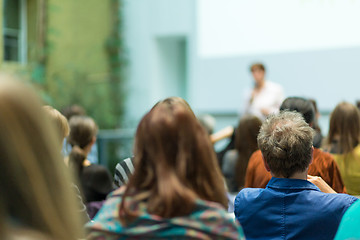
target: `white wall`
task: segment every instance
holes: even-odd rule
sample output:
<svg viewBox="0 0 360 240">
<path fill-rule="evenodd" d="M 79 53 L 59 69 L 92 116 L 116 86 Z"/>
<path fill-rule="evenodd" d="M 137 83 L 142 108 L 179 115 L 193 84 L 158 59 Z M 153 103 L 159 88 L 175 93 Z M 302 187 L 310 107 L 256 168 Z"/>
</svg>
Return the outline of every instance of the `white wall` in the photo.
<svg viewBox="0 0 360 240">
<path fill-rule="evenodd" d="M 225 113 L 236 113 L 243 104 L 243 92 L 253 84 L 249 68 L 251 63 L 259 61 L 267 66 L 267 78 L 283 85 L 287 96 L 303 96 L 316 98 L 321 111 L 331 111 L 339 101 L 345 100 L 353 102 L 359 98 L 360 81 L 357 68 L 360 54 L 360 32 L 357 27 L 360 20 L 360 0 L 185 0 L 125 0 L 125 34 L 129 57 L 127 116 L 128 125 L 133 127 L 145 112 L 149 110 L 154 103 L 165 97 L 177 94 L 185 97 L 196 112 Z M 185 45 L 186 53 L 182 53 L 180 41 Z M 182 68 L 185 73 L 181 76 Z"/>
<path fill-rule="evenodd" d="M 204 111 L 221 112 L 231 112 L 241 107 L 242 103 L 243 89 L 251 87 L 252 81 L 249 69 L 251 63 L 259 61 L 265 63 L 267 70 L 267 78 L 283 85 L 287 96 L 305 96 L 315 98 L 321 110 L 331 111 L 339 101 L 345 100 L 353 102 L 360 97 L 360 81 L 357 67 L 360 54 L 360 33 L 357 29 L 360 21 L 360 0 L 354 0 L 259 0 L 198 0 L 197 11 L 197 33 L 198 59 L 196 82 L 196 87 L 207 86 L 204 94 L 194 99 L 196 107 Z"/>
<path fill-rule="evenodd" d="M 159 100 L 172 95 L 181 95 L 186 98 L 190 72 L 192 68 L 191 65 L 192 61 L 189 55 L 193 46 L 193 37 L 195 17 L 195 1 L 191 0 L 124 0 L 124 15 L 126 46 L 128 53 L 129 66 L 127 92 L 126 124 L 133 127 L 137 125 L 137 121 Z M 182 52 L 185 48 L 186 53 Z"/>
</svg>

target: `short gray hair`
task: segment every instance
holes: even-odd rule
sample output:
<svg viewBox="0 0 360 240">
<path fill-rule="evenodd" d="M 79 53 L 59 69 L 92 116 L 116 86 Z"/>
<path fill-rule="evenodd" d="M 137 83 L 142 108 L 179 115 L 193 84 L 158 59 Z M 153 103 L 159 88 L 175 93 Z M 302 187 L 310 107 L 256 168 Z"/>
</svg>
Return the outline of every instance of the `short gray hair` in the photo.
<svg viewBox="0 0 360 240">
<path fill-rule="evenodd" d="M 278 176 L 289 178 L 295 173 L 304 171 L 310 164 L 312 156 L 312 148 L 314 131 L 305 121 L 301 114 L 297 112 L 283 111 L 276 115 L 270 115 L 264 122 L 261 128 L 257 139 L 258 141 L 258 145 L 262 153 L 264 158 L 268 164 L 271 172 Z"/>
</svg>

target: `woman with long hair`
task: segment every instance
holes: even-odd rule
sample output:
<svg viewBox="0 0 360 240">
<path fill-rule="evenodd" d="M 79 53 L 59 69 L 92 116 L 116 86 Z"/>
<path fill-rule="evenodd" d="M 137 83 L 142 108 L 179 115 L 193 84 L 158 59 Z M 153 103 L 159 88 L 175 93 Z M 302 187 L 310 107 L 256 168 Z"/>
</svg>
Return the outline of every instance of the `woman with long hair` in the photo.
<svg viewBox="0 0 360 240">
<path fill-rule="evenodd" d="M 182 98 L 172 97 L 159 102 L 143 117 L 138 126 L 135 138 L 134 157 L 135 170 L 127 185 L 113 192 L 92 223 L 88 225 L 89 234 L 88 239 L 111 239 L 115 237 L 130 238 L 195 239 L 243 239 L 242 229 L 234 219 L 226 213 L 227 201 L 224 183 L 209 136 L 200 124 L 189 106 Z"/>
<path fill-rule="evenodd" d="M 246 115 L 241 118 L 237 127 L 235 131 L 235 150 L 229 150 L 224 156 L 224 161 L 222 166 L 222 170 L 226 179 L 227 184 L 229 192 L 240 192 L 238 191 L 244 188 L 246 171 L 249 160 L 252 154 L 258 149 L 257 140 L 257 136 L 259 132 L 262 122 L 259 118 L 253 115 Z"/>
<path fill-rule="evenodd" d="M 70 134 L 67 139 L 72 148 L 68 158 L 65 159 L 71 169 L 77 178 L 77 182 L 87 208 L 88 213 L 90 218 L 93 218 L 102 205 L 107 195 L 114 189 L 112 177 L 108 169 L 103 166 L 95 164 L 91 164 L 87 157 L 90 152 L 95 141 L 98 128 L 95 122 L 91 117 L 85 116 L 72 116 L 69 121 L 70 129 Z"/>
<path fill-rule="evenodd" d="M 77 210 L 76 197 L 72 189 L 68 173 L 62 160 L 59 147 L 60 143 L 58 132 L 42 108 L 39 100 L 32 90 L 8 76 L 0 75 L 0 124 L 1 128 L 0 135 L 0 167 L 1 171 L 0 178 L 0 239 L 76 239 L 82 236 L 81 218 Z"/>
<path fill-rule="evenodd" d="M 340 102 L 333 111 L 330 118 L 330 125 L 328 135 L 325 141 L 324 149 L 332 154 L 339 167 L 341 175 L 348 193 L 354 195 L 360 195 L 360 113 L 356 106 L 347 102 Z"/>
</svg>

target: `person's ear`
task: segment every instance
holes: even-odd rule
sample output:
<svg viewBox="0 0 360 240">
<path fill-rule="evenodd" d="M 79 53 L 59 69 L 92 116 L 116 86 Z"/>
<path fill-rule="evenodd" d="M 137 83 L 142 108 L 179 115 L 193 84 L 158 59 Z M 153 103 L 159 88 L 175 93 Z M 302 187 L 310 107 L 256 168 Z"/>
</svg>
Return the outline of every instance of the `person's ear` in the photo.
<svg viewBox="0 0 360 240">
<path fill-rule="evenodd" d="M 312 145 L 311 152 L 311 160 L 309 165 L 312 164 L 313 160 L 313 156 L 314 148 Z"/>
<path fill-rule="evenodd" d="M 261 154 L 262 158 L 265 168 L 269 173 L 270 171 L 270 169 L 268 164 L 266 160 L 263 155 L 264 154 Z"/>
</svg>

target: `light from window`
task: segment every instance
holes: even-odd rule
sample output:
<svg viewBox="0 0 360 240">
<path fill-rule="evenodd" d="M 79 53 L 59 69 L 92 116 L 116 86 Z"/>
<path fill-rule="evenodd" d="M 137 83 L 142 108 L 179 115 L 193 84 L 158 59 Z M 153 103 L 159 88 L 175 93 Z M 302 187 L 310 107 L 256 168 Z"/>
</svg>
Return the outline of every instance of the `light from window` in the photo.
<svg viewBox="0 0 360 240">
<path fill-rule="evenodd" d="M 4 0 L 4 7 L 3 5 L 4 13 L 3 29 L 4 39 L 4 60 L 7 61 L 24 62 L 26 58 L 26 32 L 25 21 L 26 17 L 25 0 Z"/>
</svg>

